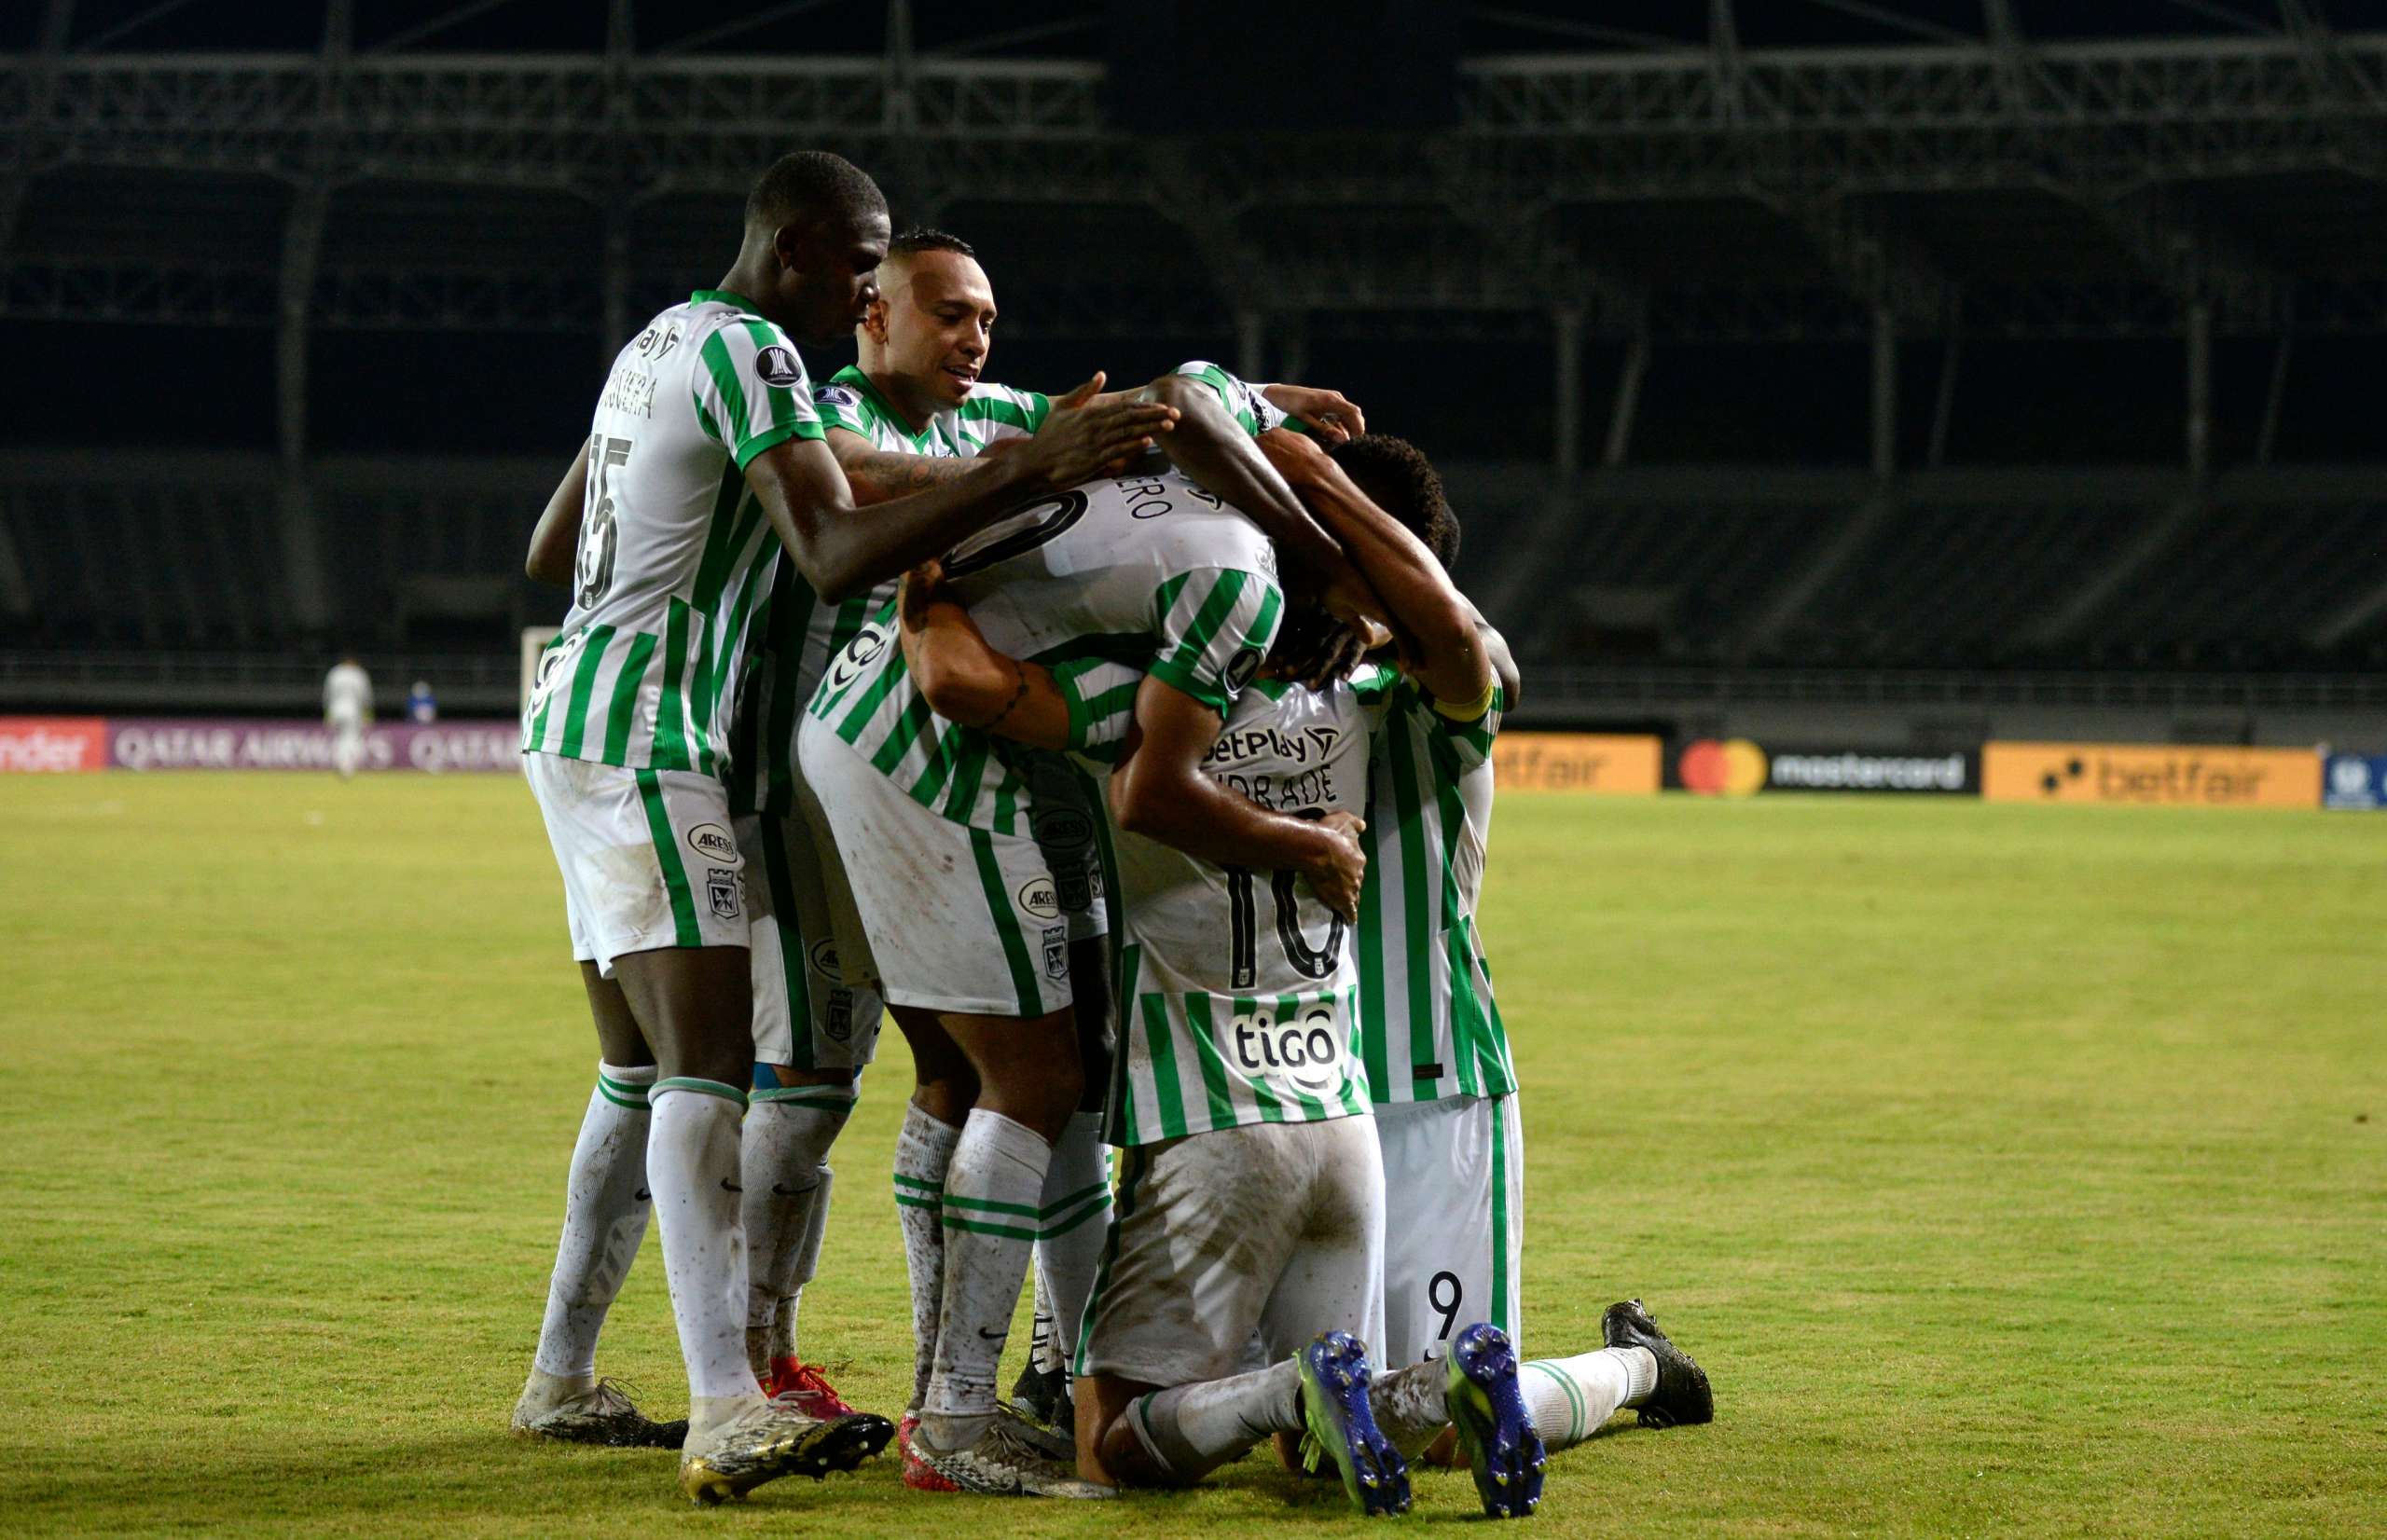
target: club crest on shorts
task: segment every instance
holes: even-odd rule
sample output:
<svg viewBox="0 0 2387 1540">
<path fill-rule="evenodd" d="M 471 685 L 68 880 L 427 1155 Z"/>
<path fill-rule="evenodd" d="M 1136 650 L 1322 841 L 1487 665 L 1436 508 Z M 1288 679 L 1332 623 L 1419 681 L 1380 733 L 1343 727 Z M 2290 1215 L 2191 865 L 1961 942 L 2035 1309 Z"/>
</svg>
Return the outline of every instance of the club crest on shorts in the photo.
<svg viewBox="0 0 2387 1540">
<path fill-rule="evenodd" d="M 850 1040 L 853 1029 L 853 991 L 839 986 L 829 993 L 823 1025 L 824 1034 L 834 1041 L 843 1044 Z"/>
<path fill-rule="evenodd" d="M 737 863 L 740 860 L 735 840 L 730 832 L 716 823 L 708 822 L 695 826 L 687 832 L 686 842 L 697 855 L 714 861 Z"/>
<path fill-rule="evenodd" d="M 1067 980 L 1069 975 L 1067 928 L 1063 926 L 1047 927 L 1042 932 L 1042 952 L 1045 974 L 1048 980 L 1057 983 Z"/>
<path fill-rule="evenodd" d="M 719 918 L 735 919 L 742 914 L 742 899 L 739 874 L 736 870 L 715 867 L 708 869 L 706 886 L 708 901 L 713 914 Z"/>
<path fill-rule="evenodd" d="M 802 367 L 793 351 L 787 347 L 775 344 L 764 347 L 756 353 L 755 372 L 765 382 L 775 387 L 789 388 L 800 383 L 804 378 Z"/>
</svg>

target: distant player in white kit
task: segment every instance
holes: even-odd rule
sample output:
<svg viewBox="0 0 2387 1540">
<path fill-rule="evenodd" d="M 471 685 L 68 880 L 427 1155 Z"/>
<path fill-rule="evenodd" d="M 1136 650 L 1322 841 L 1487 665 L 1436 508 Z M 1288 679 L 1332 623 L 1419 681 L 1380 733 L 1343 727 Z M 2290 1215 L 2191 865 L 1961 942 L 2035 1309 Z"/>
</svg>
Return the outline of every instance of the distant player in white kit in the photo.
<svg viewBox="0 0 2387 1540">
<path fill-rule="evenodd" d="M 324 723 L 334 734 L 333 766 L 343 780 L 352 777 L 361 765 L 364 755 L 366 729 L 372 718 L 372 693 L 369 676 L 353 656 L 345 656 L 325 676 L 324 691 Z"/>
</svg>

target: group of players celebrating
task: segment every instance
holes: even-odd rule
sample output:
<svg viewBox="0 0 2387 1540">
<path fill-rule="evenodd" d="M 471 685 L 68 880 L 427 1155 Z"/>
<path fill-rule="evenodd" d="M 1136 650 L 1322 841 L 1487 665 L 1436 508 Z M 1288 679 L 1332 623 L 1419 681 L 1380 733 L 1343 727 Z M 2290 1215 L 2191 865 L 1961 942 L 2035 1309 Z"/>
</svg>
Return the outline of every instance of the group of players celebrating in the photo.
<svg viewBox="0 0 2387 1540">
<path fill-rule="evenodd" d="M 898 1437 L 909 1487 L 1080 1498 L 1193 1482 L 1274 1436 L 1288 1465 L 1338 1477 L 1363 1512 L 1405 1510 L 1414 1460 L 1467 1464 L 1486 1512 L 1523 1517 L 1539 1501 L 1545 1451 L 1582 1440 L 1623 1406 L 1654 1427 L 1711 1418 L 1708 1382 L 1635 1299 L 1607 1310 L 1601 1346 L 1565 1358 L 1520 1359 L 1522 1155 L 1515 1074 L 1474 920 L 1493 793 L 1490 745 L 1519 684 L 1505 645 L 1448 579 L 1458 527 L 1427 460 L 1332 391 L 1248 383 L 1193 363 L 1134 391 L 1047 396 L 983 380 L 997 310 L 987 277 L 960 239 L 893 229 L 876 185 L 838 157 L 806 151 L 777 161 L 751 191 L 740 254 L 720 284 L 658 314 L 617 355 L 584 447 L 536 527 L 528 568 L 574 593 L 524 711 L 525 770 L 550 835 L 602 1058 L 575 1150 L 545 1324 L 513 1425 L 555 1439 L 678 1447 L 683 1492 L 714 1503 L 783 1475 L 849 1469 Z M 914 1390 L 899 1425 L 849 1407 L 796 1347 L 796 1309 L 819 1258 L 834 1180 L 828 1162 L 885 1015 L 905 1035 L 917 1069 L 892 1174 L 918 1337 Z M 599 1332 L 654 1210 L 689 1385 L 687 1421 L 652 1422 L 594 1368 Z M 1010 1399 L 998 1395 L 999 1360 L 1033 1258 L 1038 1332 Z M 815 385 L 798 354 L 852 332 L 860 363 Z"/>
</svg>

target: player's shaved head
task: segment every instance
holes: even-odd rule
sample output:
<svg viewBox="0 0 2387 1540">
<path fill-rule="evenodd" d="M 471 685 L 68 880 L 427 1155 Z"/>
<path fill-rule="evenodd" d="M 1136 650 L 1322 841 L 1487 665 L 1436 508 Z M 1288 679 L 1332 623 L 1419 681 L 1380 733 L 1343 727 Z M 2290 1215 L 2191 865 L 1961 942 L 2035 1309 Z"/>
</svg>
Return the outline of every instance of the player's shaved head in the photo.
<svg viewBox="0 0 2387 1540">
<path fill-rule="evenodd" d="M 997 313 L 991 283 L 966 240 L 940 230 L 916 227 L 892 238 L 878 275 L 879 298 L 864 314 L 857 337 L 861 366 L 917 432 L 931 416 L 960 405 L 975 385 L 990 353 Z"/>
<path fill-rule="evenodd" d="M 766 169 L 752 186 L 745 204 L 745 222 L 750 231 L 770 232 L 790 225 L 859 226 L 887 214 L 885 196 L 867 173 L 837 155 L 822 151 L 796 151 L 782 157 Z"/>
<path fill-rule="evenodd" d="M 1377 504 L 1427 545 L 1446 571 L 1454 567 L 1459 545 L 1459 521 L 1447 502 L 1440 477 L 1425 455 L 1413 444 L 1390 434 L 1367 434 L 1331 447 L 1328 455 Z"/>
</svg>

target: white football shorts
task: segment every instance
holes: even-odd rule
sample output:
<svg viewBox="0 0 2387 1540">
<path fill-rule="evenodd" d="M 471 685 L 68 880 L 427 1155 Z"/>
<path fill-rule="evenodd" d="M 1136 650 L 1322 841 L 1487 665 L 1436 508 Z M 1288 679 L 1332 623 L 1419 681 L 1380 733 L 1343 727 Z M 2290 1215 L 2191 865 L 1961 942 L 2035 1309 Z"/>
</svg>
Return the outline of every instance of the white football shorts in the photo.
<svg viewBox="0 0 2387 1540">
<path fill-rule="evenodd" d="M 1431 1101 L 1377 1105 L 1373 1110 L 1388 1202 L 1402 1217 L 1387 1235 L 1384 1257 L 1385 1337 L 1380 1365 L 1397 1367 L 1444 1354 L 1449 1340 L 1467 1326 L 1488 1320 L 1521 1343 L 1521 1274 L 1523 1221 L 1522 1133 L 1515 1093 L 1497 1097 L 1452 1096 Z"/>
<path fill-rule="evenodd" d="M 597 962 L 603 976 L 612 977 L 616 956 L 672 947 L 748 946 L 749 937 L 744 863 L 733 831 L 724 786 L 712 777 L 691 772 L 636 770 L 534 751 L 524 756 L 524 773 L 540 807 L 563 881 L 568 922 L 575 959 Z"/>
<path fill-rule="evenodd" d="M 732 824 L 750 875 L 754 1055 L 757 1063 L 807 1069 L 857 1069 L 872 1062 L 882 1021 L 881 1002 L 863 976 L 848 977 L 836 944 L 815 836 L 802 818 L 764 813 L 738 816 Z"/>
<path fill-rule="evenodd" d="M 1069 1006 L 1069 927 L 1043 855 L 1028 836 L 999 834 L 948 820 L 914 801 L 823 722 L 807 716 L 797 735 L 806 812 L 821 838 L 834 846 L 849 903 L 832 893 L 831 912 L 839 956 L 849 977 L 861 966 L 888 1003 L 935 1011 L 1032 1019 Z"/>
<path fill-rule="evenodd" d="M 1079 1345 L 1076 1371 L 1166 1387 L 1219 1378 L 1247 1369 L 1256 1332 L 1265 1361 L 1280 1361 L 1326 1330 L 1347 1329 L 1372 1347 L 1382 1338 L 1381 1269 L 1385 1238 L 1385 1191 L 1376 1138 L 1367 1117 L 1312 1121 L 1250 1124 L 1126 1148 L 1111 1231 Z"/>
</svg>

